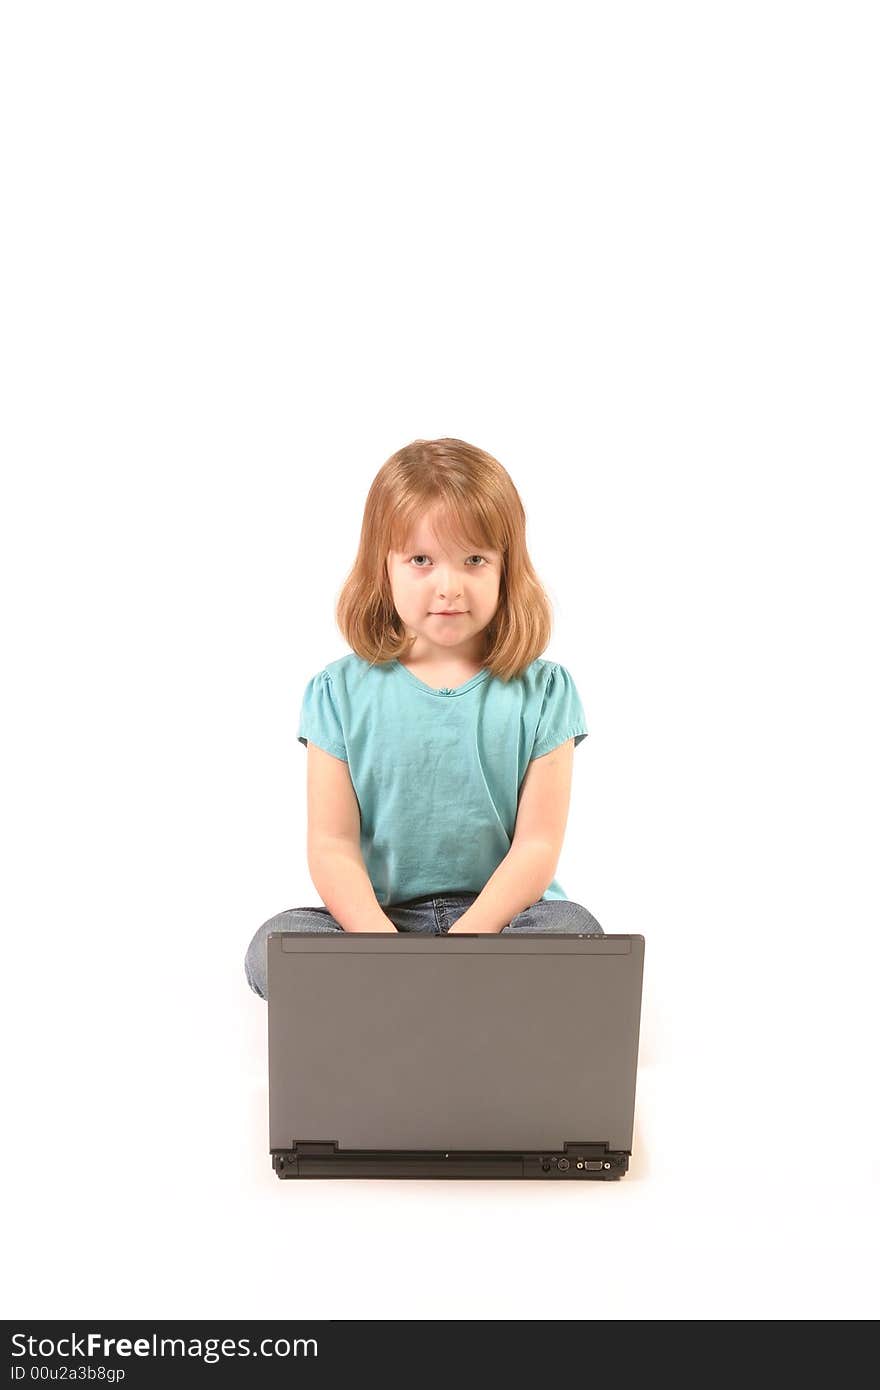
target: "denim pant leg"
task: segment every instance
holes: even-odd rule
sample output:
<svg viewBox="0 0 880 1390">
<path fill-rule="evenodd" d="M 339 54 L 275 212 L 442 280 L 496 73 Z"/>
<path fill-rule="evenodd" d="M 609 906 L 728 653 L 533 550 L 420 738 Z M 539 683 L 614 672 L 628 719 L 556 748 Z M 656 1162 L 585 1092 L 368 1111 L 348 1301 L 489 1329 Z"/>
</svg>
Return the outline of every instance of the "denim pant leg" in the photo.
<svg viewBox="0 0 880 1390">
<path fill-rule="evenodd" d="M 270 933 L 283 931 L 325 933 L 341 932 L 343 929 L 324 906 L 286 909 L 266 921 L 256 932 L 247 950 L 244 966 L 248 986 L 265 1001 L 268 997 L 267 980 L 267 938 Z"/>
<path fill-rule="evenodd" d="M 515 916 L 509 924 L 502 928 L 501 934 L 536 933 L 605 936 L 604 931 L 593 915 L 584 907 L 576 902 L 567 899 L 551 900 L 542 899 Z"/>
<path fill-rule="evenodd" d="M 542 899 L 517 914 L 510 923 L 504 926 L 499 934 L 528 933 L 605 935 L 601 926 L 589 911 L 579 904 L 570 900 L 546 900 Z M 461 917 L 479 895 L 473 893 L 444 896 L 435 900 L 441 913 L 444 932 Z"/>
<path fill-rule="evenodd" d="M 441 934 L 441 926 L 442 916 L 438 909 L 439 900 L 431 896 L 423 896 L 383 907 L 383 911 L 400 933 L 415 933 L 437 935 Z"/>
</svg>

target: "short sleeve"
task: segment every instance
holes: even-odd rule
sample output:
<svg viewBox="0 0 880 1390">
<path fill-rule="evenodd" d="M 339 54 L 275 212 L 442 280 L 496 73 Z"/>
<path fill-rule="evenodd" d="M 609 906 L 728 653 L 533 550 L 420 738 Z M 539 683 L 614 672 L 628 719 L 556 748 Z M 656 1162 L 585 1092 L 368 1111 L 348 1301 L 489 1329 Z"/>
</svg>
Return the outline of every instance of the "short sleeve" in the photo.
<svg viewBox="0 0 880 1390">
<path fill-rule="evenodd" d="M 334 756 L 348 762 L 348 758 L 342 726 L 333 692 L 332 679 L 325 669 L 310 680 L 306 688 L 302 704 L 297 739 L 305 746 L 312 742 Z"/>
<path fill-rule="evenodd" d="M 572 677 L 563 665 L 555 664 L 547 684 L 531 757 L 540 757 L 574 736 L 575 748 L 588 734 L 583 708 Z"/>
</svg>

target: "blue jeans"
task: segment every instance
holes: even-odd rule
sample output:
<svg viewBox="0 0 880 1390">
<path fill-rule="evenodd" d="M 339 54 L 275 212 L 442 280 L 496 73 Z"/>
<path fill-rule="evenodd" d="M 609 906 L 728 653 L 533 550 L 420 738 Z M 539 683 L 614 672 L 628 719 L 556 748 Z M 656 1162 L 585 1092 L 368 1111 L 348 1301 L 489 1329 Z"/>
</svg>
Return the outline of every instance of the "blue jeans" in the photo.
<svg viewBox="0 0 880 1390">
<path fill-rule="evenodd" d="M 267 999 L 267 936 L 274 931 L 332 933 L 344 930 L 325 906 L 286 909 L 264 923 L 254 935 L 245 956 L 245 973 L 249 987 L 261 998 Z M 436 935 L 445 934 L 477 897 L 477 893 L 460 893 L 455 895 L 427 896 L 384 907 L 383 911 L 399 932 L 416 932 Z M 550 934 L 579 933 L 602 936 L 604 930 L 587 909 L 570 900 L 541 900 L 518 913 L 500 933 L 545 932 Z"/>
</svg>

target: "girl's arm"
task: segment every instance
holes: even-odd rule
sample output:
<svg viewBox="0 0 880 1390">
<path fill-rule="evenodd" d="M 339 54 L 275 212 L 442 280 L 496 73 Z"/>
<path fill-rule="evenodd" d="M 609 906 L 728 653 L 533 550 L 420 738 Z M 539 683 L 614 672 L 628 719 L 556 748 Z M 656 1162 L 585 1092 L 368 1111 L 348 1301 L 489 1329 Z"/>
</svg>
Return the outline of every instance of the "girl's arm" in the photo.
<svg viewBox="0 0 880 1390">
<path fill-rule="evenodd" d="M 540 899 L 554 877 L 562 848 L 570 803 L 574 746 L 574 737 L 529 763 L 520 791 L 515 831 L 510 849 L 474 902 L 450 929 L 449 933 L 498 933 L 520 912 Z"/>
<path fill-rule="evenodd" d="M 396 932 L 396 928 L 380 907 L 366 869 L 359 845 L 333 840 L 310 847 L 308 857 L 309 871 L 316 889 L 329 912 L 344 930 L 354 932 Z"/>
<path fill-rule="evenodd" d="M 333 755 L 311 741 L 308 745 L 307 791 L 308 809 L 308 867 L 315 887 L 328 910 L 344 930 L 356 932 L 396 932 L 396 928 L 380 907 L 364 863 L 360 846 L 360 809 L 346 761 Z"/>
</svg>

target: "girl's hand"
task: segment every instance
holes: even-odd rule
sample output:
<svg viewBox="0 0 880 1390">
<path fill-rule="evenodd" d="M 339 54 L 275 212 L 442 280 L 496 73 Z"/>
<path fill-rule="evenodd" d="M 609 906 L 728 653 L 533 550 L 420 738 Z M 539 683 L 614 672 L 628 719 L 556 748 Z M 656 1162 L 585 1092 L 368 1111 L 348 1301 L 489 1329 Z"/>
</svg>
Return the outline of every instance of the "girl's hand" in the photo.
<svg viewBox="0 0 880 1390">
<path fill-rule="evenodd" d="M 454 934 L 498 934 L 498 929 L 485 926 L 481 926 L 474 920 L 468 921 L 467 911 L 448 930 L 447 935 Z"/>
</svg>

